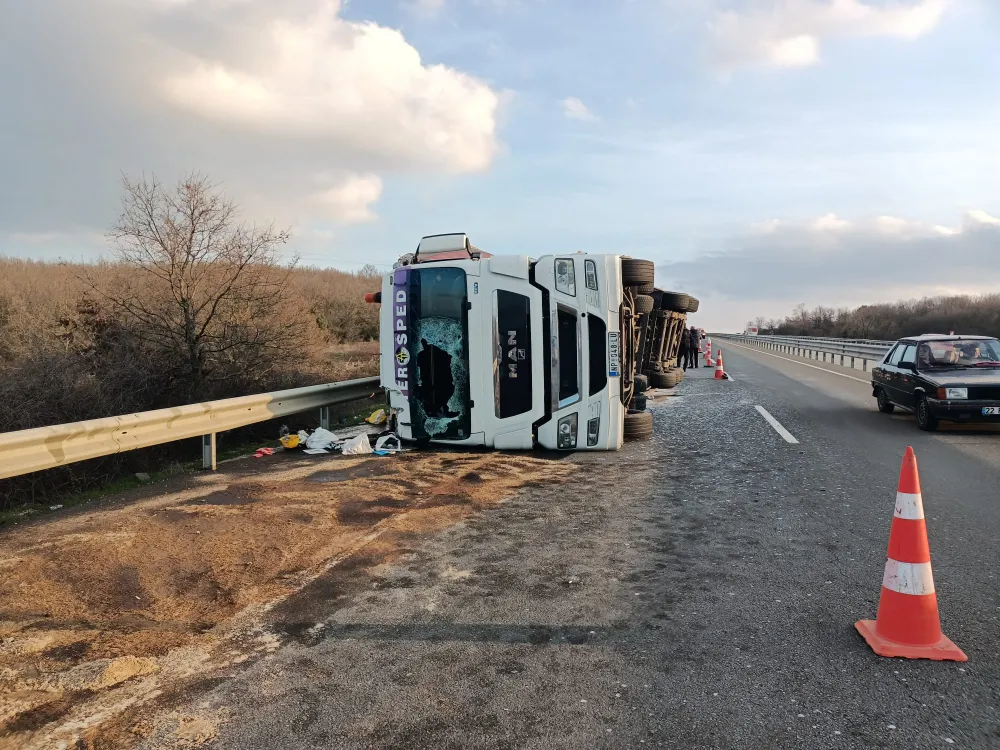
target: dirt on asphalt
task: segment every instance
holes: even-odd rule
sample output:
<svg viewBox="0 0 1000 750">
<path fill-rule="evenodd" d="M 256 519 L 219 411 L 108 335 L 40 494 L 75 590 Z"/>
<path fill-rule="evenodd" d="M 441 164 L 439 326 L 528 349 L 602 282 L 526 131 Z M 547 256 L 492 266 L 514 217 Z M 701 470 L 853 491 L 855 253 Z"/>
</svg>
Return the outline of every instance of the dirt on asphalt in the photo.
<svg viewBox="0 0 1000 750">
<path fill-rule="evenodd" d="M 500 502 L 528 483 L 562 481 L 575 465 L 543 458 L 493 453 L 411 452 L 395 457 L 303 457 L 296 453 L 237 463 L 216 474 L 188 477 L 163 490 L 147 488 L 107 509 L 79 511 L 9 530 L 0 535 L 0 748 L 122 748 L 169 728 L 173 747 L 195 747 L 212 739 L 219 716 L 171 713 L 171 700 L 188 697 L 197 686 L 223 679 L 241 663 L 276 649 L 287 636 L 306 637 L 312 624 L 308 604 L 317 597 L 338 597 L 337 576 L 390 563 L 412 538 L 452 525 L 474 512 Z M 283 624 L 278 632 L 271 626 L 276 617 Z"/>
</svg>

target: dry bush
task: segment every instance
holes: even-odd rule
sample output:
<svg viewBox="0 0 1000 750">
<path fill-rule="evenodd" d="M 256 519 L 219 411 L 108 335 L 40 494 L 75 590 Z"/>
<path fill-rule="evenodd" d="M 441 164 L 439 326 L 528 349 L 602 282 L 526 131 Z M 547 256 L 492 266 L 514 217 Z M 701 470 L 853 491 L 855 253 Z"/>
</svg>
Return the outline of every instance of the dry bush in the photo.
<svg viewBox="0 0 1000 750">
<path fill-rule="evenodd" d="M 379 289 L 378 275 L 282 266 L 275 255 L 256 255 L 234 282 L 230 265 L 241 260 L 236 243 L 202 262 L 194 276 L 189 268 L 170 278 L 171 263 L 184 264 L 184 243 L 119 255 L 117 261 L 85 265 L 0 258 L 0 433 L 214 399 L 374 375 L 378 372 L 378 306 L 363 303 L 363 293 Z M 169 445 L 0 481 L 0 510 L 20 501 L 50 501 L 53 497 L 98 486 L 125 472 L 154 470 L 179 459 L 194 457 L 197 446 Z M 229 237 L 260 240 L 261 235 L 240 227 L 231 214 Z M 185 307 L 196 308 L 207 300 L 214 317 L 185 316 Z M 206 182 L 195 186 L 210 198 L 214 195 Z M 191 319 L 202 322 L 189 337 Z M 192 291 L 178 288 L 185 284 L 203 285 Z M 181 220 L 175 215 L 169 219 L 176 229 Z M 179 186 L 186 193 L 190 179 Z M 224 198 L 215 210 L 226 208 Z"/>
</svg>

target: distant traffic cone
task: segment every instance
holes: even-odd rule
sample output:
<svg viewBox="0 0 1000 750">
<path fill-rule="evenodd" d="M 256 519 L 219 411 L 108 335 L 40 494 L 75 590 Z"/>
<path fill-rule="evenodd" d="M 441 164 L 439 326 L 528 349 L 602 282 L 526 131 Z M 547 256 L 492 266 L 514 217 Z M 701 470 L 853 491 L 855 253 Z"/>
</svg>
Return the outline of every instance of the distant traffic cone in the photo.
<svg viewBox="0 0 1000 750">
<path fill-rule="evenodd" d="M 901 469 L 878 611 L 876 621 L 866 620 L 858 621 L 854 626 L 878 655 L 889 657 L 922 658 L 936 660 L 967 661 L 967 656 L 941 632 L 916 460 L 912 447 L 907 447 Z"/>
<path fill-rule="evenodd" d="M 707 349 L 704 354 L 705 360 L 705 367 L 711 367 L 715 364 L 712 358 L 710 349 Z"/>
<path fill-rule="evenodd" d="M 718 352 L 718 356 L 716 364 L 715 375 L 714 374 L 715 379 L 723 379 L 726 377 L 724 372 L 723 357 L 721 349 Z"/>
</svg>

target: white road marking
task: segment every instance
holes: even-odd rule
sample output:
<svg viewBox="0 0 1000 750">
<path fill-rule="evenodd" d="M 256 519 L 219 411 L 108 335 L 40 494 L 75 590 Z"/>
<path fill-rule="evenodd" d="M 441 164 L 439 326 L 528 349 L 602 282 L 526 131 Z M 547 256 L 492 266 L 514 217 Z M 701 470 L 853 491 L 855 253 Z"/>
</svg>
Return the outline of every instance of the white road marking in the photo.
<svg viewBox="0 0 1000 750">
<path fill-rule="evenodd" d="M 838 376 L 864 383 L 871 385 L 871 381 L 858 378 L 821 367 L 816 366 L 797 360 L 770 353 L 754 347 L 749 347 L 727 341 L 727 345 L 736 346 L 758 353 L 773 357 Z"/>
<path fill-rule="evenodd" d="M 800 442 L 789 432 L 762 406 L 756 404 L 755 408 L 775 430 L 785 441 L 791 444 L 797 444 Z"/>
</svg>

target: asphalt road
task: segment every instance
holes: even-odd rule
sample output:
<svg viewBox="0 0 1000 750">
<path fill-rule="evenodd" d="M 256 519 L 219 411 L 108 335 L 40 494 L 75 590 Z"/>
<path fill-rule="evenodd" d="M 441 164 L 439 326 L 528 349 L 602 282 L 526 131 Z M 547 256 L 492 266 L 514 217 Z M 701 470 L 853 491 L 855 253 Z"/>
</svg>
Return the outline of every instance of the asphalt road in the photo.
<svg viewBox="0 0 1000 750">
<path fill-rule="evenodd" d="M 616 454 L 575 454 L 576 477 L 556 488 L 523 491 L 509 502 L 438 534 L 410 540 L 404 558 L 379 570 L 338 569 L 269 614 L 280 645 L 274 653 L 194 692 L 188 708 L 225 717 L 214 748 L 726 748 L 1000 748 L 1000 598 L 996 571 L 1000 522 L 1000 433 L 964 430 L 931 435 L 918 432 L 910 416 L 878 414 L 863 373 L 801 364 L 724 344 L 726 363 L 735 381 L 715 381 L 704 368 L 680 385 L 677 396 L 655 405 L 655 437 Z M 919 462 L 943 630 L 970 656 L 965 665 L 875 657 L 852 624 L 876 613 L 900 461 L 906 446 L 913 445 Z M 756 408 L 763 407 L 798 443 L 789 443 Z"/>
</svg>

